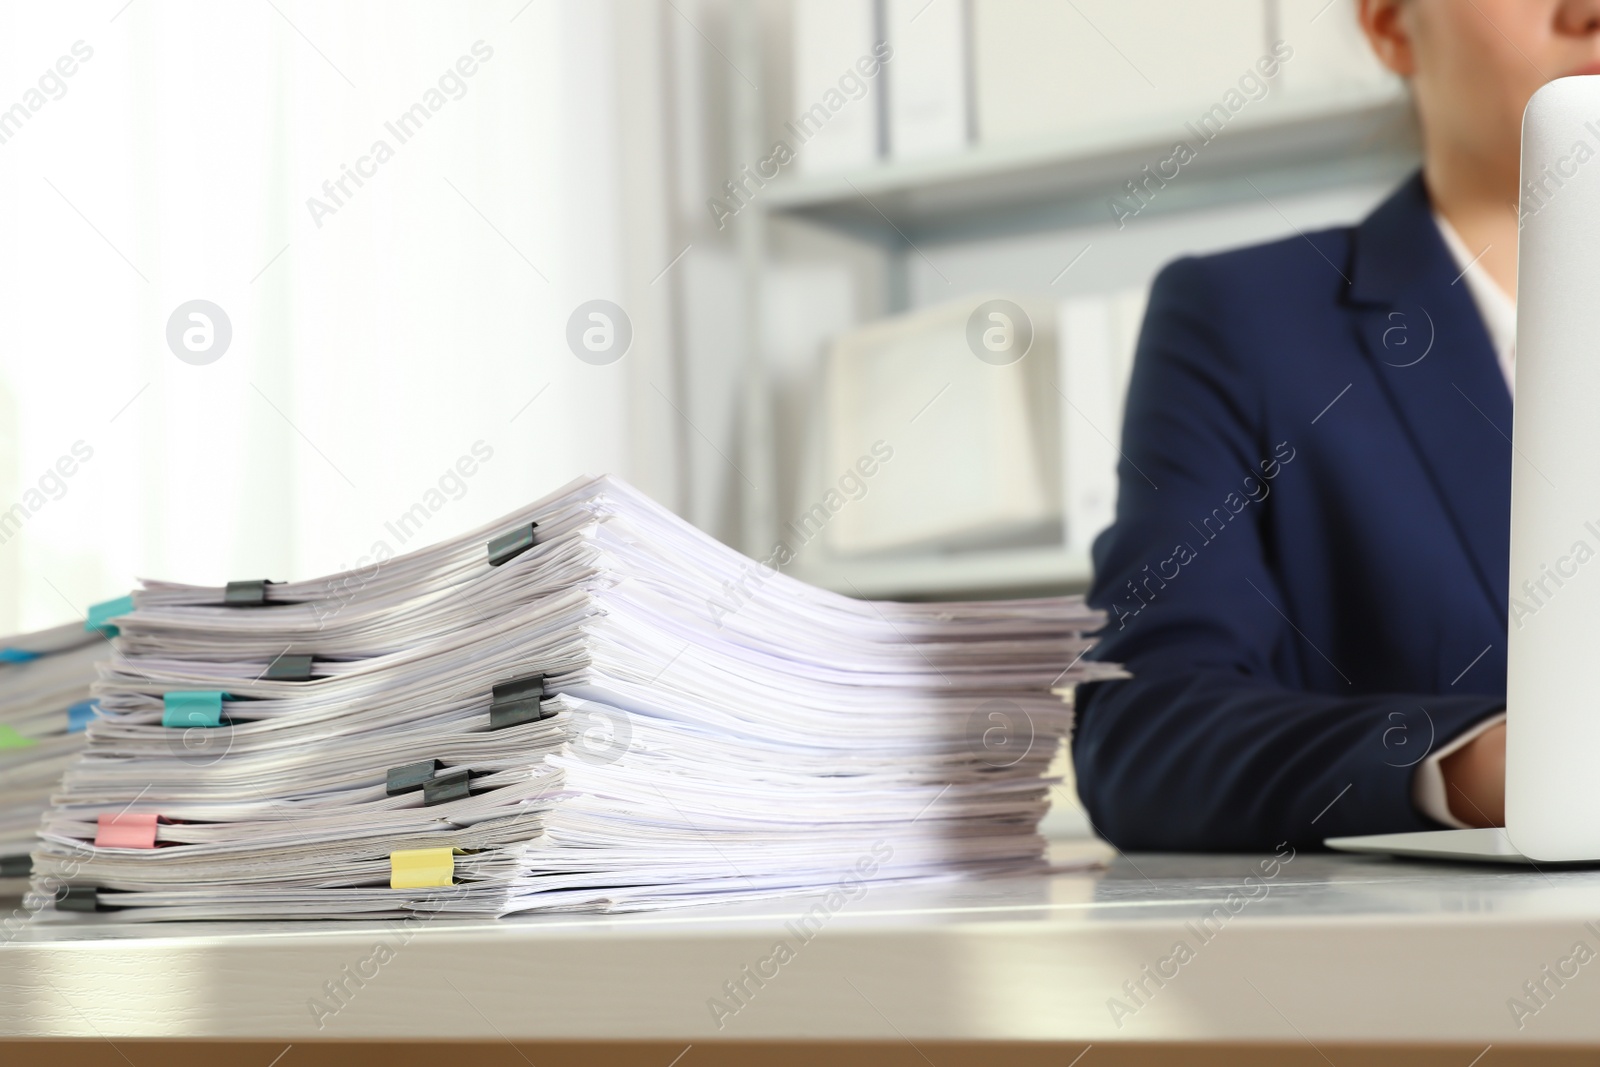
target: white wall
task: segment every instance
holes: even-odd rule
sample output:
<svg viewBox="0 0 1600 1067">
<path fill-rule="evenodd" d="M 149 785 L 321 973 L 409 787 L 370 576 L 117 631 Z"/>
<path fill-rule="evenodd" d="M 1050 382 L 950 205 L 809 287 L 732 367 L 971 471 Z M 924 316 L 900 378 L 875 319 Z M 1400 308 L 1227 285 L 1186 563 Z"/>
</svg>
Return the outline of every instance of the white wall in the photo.
<svg viewBox="0 0 1600 1067">
<path fill-rule="evenodd" d="M 0 395 L 11 394 L 15 419 L 0 432 L 0 463 L 14 439 L 15 457 L 0 478 L 0 511 L 24 504 L 23 532 L 0 543 L 0 632 L 58 622 L 130 589 L 139 576 L 212 583 L 246 577 L 306 577 L 354 563 L 380 539 L 401 548 L 384 524 L 419 501 L 439 504 L 411 548 L 486 521 L 582 473 L 619 472 L 674 506 L 678 503 L 672 279 L 660 275 L 680 246 L 667 223 L 660 4 L 643 2 L 339 3 L 172 0 L 160 3 L 0 4 L 0 109 L 5 109 L 79 40 L 94 53 L 0 150 Z M 627 357 L 606 367 L 579 361 L 564 340 L 569 313 L 594 297 L 628 308 L 636 336 Z M 168 315 L 196 296 L 220 304 L 233 324 L 231 348 L 205 367 L 179 361 L 164 338 Z M 395 154 L 318 224 L 306 203 L 384 139 Z M 448 76 L 441 106 L 405 144 L 384 126 L 439 85 Z M 23 495 L 79 440 L 94 453 L 55 494 Z M 447 74 L 479 42 L 493 53 L 468 77 Z M 493 453 L 468 479 L 448 474 L 475 446 Z"/>
</svg>

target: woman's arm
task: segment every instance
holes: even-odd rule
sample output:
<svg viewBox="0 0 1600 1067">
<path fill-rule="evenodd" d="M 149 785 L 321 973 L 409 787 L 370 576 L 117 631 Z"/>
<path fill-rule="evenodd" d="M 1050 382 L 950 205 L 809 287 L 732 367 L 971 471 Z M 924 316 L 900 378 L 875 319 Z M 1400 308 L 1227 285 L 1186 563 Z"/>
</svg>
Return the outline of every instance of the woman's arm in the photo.
<svg viewBox="0 0 1600 1067">
<path fill-rule="evenodd" d="M 1248 295 L 1227 290 L 1200 261 L 1187 259 L 1165 269 L 1155 283 L 1131 382 L 1124 431 L 1116 524 L 1095 545 L 1096 581 L 1089 600 L 1111 618 L 1095 656 L 1126 664 L 1133 678 L 1082 687 L 1073 746 L 1080 794 L 1100 833 L 1124 849 L 1255 850 L 1343 835 L 1438 829 L 1412 802 L 1413 751 L 1440 747 L 1504 705 L 1504 695 L 1376 693 L 1341 679 L 1293 619 L 1297 612 L 1279 579 L 1295 544 L 1268 546 L 1269 512 L 1288 480 L 1311 477 L 1310 458 L 1278 467 L 1272 495 L 1244 507 L 1216 534 L 1194 527 L 1240 489 L 1242 479 L 1271 472 L 1279 442 L 1268 439 L 1264 374 L 1219 335 L 1230 309 L 1248 309 Z M 1334 682 L 1307 686 L 1301 677 L 1320 671 Z M 1393 522 L 1393 516 L 1370 515 L 1372 523 Z"/>
</svg>

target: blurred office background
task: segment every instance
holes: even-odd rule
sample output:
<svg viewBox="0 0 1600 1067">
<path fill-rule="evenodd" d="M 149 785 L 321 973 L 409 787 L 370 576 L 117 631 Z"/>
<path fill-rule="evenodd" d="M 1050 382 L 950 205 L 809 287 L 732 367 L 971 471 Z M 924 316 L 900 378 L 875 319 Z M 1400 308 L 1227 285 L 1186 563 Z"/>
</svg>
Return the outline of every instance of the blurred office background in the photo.
<svg viewBox="0 0 1600 1067">
<path fill-rule="evenodd" d="M 902 598 L 1041 593 L 1084 587 L 1088 544 L 1110 518 L 1121 393 L 1149 279 L 1169 259 L 1359 219 L 1417 160 L 1403 89 L 1365 54 L 1350 0 L 483 0 L 447 3 L 279 0 L 88 0 L 0 7 L 0 633 L 62 622 L 150 577 L 198 582 L 315 576 L 473 528 L 582 473 L 617 472 L 718 537 L 803 578 L 852 594 Z M 212 361 L 180 358 L 168 326 L 190 301 L 231 338 Z M 989 359 L 973 324 L 1022 336 L 1026 351 Z"/>
</svg>

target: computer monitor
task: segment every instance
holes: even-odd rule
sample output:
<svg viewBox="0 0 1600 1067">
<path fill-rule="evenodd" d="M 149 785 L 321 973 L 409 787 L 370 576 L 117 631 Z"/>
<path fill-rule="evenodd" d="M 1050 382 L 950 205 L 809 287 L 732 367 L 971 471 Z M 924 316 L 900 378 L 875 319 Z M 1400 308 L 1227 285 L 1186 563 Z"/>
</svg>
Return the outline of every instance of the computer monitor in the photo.
<svg viewBox="0 0 1600 1067">
<path fill-rule="evenodd" d="M 1507 835 L 1519 853 L 1538 861 L 1600 861 L 1600 77 L 1571 77 L 1550 82 L 1534 95 L 1524 116 L 1511 523 L 1506 798 Z"/>
</svg>

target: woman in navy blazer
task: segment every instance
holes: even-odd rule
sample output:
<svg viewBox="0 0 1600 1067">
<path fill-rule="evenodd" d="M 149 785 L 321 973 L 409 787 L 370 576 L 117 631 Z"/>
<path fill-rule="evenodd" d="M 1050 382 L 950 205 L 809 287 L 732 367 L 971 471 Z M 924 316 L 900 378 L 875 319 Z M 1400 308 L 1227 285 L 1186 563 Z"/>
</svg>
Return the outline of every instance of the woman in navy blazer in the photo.
<svg viewBox="0 0 1600 1067">
<path fill-rule="evenodd" d="M 1156 279 L 1137 351 L 1124 424 L 1116 523 L 1095 542 L 1092 603 L 1110 616 L 1097 657 L 1126 664 L 1134 677 L 1080 689 L 1073 752 L 1081 797 L 1099 833 L 1123 849 L 1258 850 L 1338 836 L 1502 823 L 1507 612 L 1512 399 L 1484 310 L 1514 298 L 1519 124 L 1525 102 L 1549 76 L 1600 72 L 1600 0 L 1361 0 L 1361 23 L 1381 60 L 1410 83 L 1423 134 L 1424 168 L 1360 224 L 1171 264 Z"/>
</svg>

